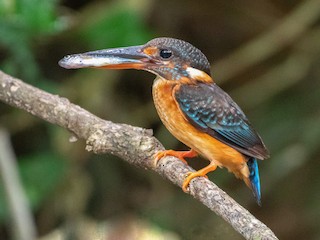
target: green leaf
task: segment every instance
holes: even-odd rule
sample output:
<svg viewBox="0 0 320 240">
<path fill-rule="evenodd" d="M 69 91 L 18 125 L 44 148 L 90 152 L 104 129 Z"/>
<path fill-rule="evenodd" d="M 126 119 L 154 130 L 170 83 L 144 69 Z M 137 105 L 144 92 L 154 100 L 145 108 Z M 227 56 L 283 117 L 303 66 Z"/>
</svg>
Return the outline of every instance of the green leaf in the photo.
<svg viewBox="0 0 320 240">
<path fill-rule="evenodd" d="M 115 8 L 113 9 L 108 9 L 108 13 L 104 15 L 104 17 L 97 22 L 92 25 L 86 27 L 81 30 L 80 35 L 81 39 L 85 39 L 90 45 L 90 48 L 95 49 L 100 49 L 108 47 L 113 47 L 126 46 L 136 44 L 141 44 L 145 42 L 150 39 L 151 33 L 147 29 L 147 28 L 144 24 L 143 20 L 139 14 L 132 10 L 124 8 Z"/>
</svg>

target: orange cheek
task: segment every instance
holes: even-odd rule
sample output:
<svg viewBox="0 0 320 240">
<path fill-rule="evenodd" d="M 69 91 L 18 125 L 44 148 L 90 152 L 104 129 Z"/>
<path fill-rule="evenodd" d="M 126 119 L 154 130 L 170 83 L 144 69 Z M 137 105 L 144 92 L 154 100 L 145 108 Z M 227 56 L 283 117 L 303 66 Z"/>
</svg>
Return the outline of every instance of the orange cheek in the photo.
<svg viewBox="0 0 320 240">
<path fill-rule="evenodd" d="M 148 55 L 151 56 L 153 56 L 157 54 L 158 50 L 156 47 L 148 47 L 144 49 L 143 52 Z"/>
</svg>

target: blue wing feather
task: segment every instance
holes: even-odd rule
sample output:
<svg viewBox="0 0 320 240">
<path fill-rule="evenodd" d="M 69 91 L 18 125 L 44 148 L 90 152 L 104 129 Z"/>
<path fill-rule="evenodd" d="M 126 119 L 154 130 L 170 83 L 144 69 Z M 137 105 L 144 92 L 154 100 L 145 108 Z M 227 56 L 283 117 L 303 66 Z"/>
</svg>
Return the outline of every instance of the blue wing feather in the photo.
<svg viewBox="0 0 320 240">
<path fill-rule="evenodd" d="M 260 159 L 264 159 L 268 157 L 268 152 L 260 137 L 259 136 L 252 127 L 247 118 L 240 108 L 231 98 L 231 97 L 215 84 L 210 84 L 200 83 L 196 85 L 181 85 L 179 89 L 175 92 L 175 97 L 182 111 L 187 118 L 194 126 L 234 148 L 246 155 Z"/>
</svg>

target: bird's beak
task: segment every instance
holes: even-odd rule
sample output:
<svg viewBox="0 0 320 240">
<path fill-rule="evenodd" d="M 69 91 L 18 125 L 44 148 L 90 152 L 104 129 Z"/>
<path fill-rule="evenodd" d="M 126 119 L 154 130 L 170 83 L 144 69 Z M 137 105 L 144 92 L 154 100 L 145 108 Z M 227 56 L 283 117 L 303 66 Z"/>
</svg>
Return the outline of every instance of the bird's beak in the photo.
<svg viewBox="0 0 320 240">
<path fill-rule="evenodd" d="M 64 68 L 70 69 L 85 68 L 91 67 L 92 68 L 98 68 L 121 69 L 132 69 L 130 68 L 139 69 L 143 69 L 146 64 L 150 62 L 150 58 L 142 51 L 143 45 L 135 46 L 129 47 L 108 49 L 88 52 L 78 54 L 68 55 L 59 61 L 59 65 Z"/>
</svg>

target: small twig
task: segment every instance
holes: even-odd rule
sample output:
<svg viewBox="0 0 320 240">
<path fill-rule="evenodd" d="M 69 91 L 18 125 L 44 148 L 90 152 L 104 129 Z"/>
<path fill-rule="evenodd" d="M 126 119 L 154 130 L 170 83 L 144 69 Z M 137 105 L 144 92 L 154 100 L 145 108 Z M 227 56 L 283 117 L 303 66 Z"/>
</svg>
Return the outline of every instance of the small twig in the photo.
<svg viewBox="0 0 320 240">
<path fill-rule="evenodd" d="M 76 105 L 72 104 L 67 99 L 53 95 L 31 86 L 19 80 L 5 74 L 0 71 L 0 100 L 6 103 L 29 112 L 34 115 L 54 124 L 58 125 L 72 132 L 78 138 L 85 139 L 87 144 L 86 149 L 95 153 L 101 154 L 110 153 L 115 155 L 136 166 L 155 171 L 175 184 L 181 186 L 187 172 L 194 171 L 192 168 L 184 164 L 178 159 L 174 157 L 167 157 L 163 158 L 155 165 L 154 156 L 157 152 L 165 149 L 158 140 L 152 136 L 152 131 L 123 124 L 116 124 L 109 121 L 102 120 Z M 234 229 L 240 233 L 247 239 L 277 239 L 273 232 L 264 224 L 257 219 L 208 179 L 202 177 L 191 180 L 190 187 L 190 194 L 228 222 Z"/>
<path fill-rule="evenodd" d="M 276 26 L 272 27 L 271 30 L 256 38 L 235 50 L 228 56 L 214 64 L 213 65 L 213 71 L 215 74 L 215 78 L 225 82 L 242 73 L 255 64 L 257 64 L 278 52 L 283 48 L 287 46 L 298 38 L 316 22 L 320 17 L 320 5 L 319 0 L 308 0 L 303 2 L 286 17 Z"/>
<path fill-rule="evenodd" d="M 13 239 L 22 240 L 34 240 L 36 237 L 36 229 L 31 210 L 29 205 L 24 191 L 22 185 L 19 175 L 15 157 L 10 141 L 8 132 L 4 129 L 0 127 L 0 173 L 2 180 L 9 210 L 10 210 L 12 223 L 11 230 Z"/>
</svg>

